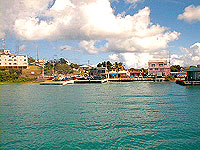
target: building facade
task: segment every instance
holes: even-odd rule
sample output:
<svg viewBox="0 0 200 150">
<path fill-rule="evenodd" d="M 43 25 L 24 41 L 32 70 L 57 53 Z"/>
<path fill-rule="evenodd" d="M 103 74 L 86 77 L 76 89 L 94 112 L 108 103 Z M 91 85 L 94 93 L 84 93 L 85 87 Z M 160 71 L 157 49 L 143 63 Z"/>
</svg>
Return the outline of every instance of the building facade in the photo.
<svg viewBox="0 0 200 150">
<path fill-rule="evenodd" d="M 21 68 L 26 69 L 28 66 L 28 59 L 27 55 L 18 55 L 12 54 L 11 55 L 10 50 L 4 49 L 5 50 L 0 50 L 0 67 L 9 68 L 19 68 L 23 69 Z"/>
<path fill-rule="evenodd" d="M 170 66 L 167 62 L 167 60 L 152 60 L 154 61 L 149 61 L 148 64 L 148 75 L 151 76 L 156 76 L 163 77 L 169 75 L 170 75 Z"/>
<path fill-rule="evenodd" d="M 200 81 L 200 68 L 191 68 L 185 71 L 187 71 L 187 76 L 186 80 L 189 81 Z"/>
<path fill-rule="evenodd" d="M 106 67 L 98 67 L 90 69 L 89 75 L 92 76 L 102 76 L 107 77 L 108 75 L 108 71 Z"/>
</svg>

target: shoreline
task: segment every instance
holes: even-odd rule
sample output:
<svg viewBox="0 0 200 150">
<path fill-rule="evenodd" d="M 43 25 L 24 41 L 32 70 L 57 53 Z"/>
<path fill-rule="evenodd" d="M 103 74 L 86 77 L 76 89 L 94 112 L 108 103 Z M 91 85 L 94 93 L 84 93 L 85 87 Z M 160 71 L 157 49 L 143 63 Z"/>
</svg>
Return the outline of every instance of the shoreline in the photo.
<svg viewBox="0 0 200 150">
<path fill-rule="evenodd" d="M 13 84 L 30 84 L 37 83 L 41 83 L 44 81 L 28 81 L 26 82 L 0 82 L 0 85 L 4 85 Z M 153 82 L 157 82 L 162 83 L 171 82 L 176 83 L 176 80 L 169 80 L 167 81 L 160 81 L 162 82 L 156 81 L 151 81 Z M 148 82 L 150 81 L 140 80 L 143 82 Z M 140 81 L 138 80 L 137 80 L 135 82 L 139 81 L 138 82 Z M 133 82 L 133 81 L 129 81 L 129 82 Z M 120 81 L 123 82 L 123 80 Z M 119 80 L 118 82 L 120 82 Z"/>
</svg>

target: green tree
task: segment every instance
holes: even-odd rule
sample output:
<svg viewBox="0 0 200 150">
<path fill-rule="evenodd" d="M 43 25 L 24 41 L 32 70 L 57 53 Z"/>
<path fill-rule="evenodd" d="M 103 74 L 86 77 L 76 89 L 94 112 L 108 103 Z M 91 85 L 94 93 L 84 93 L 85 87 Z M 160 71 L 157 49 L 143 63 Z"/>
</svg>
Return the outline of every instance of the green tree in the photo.
<svg viewBox="0 0 200 150">
<path fill-rule="evenodd" d="M 55 67 L 55 71 L 56 70 L 58 74 L 66 74 L 74 72 L 73 71 L 71 67 L 69 65 L 65 64 L 61 64 L 57 63 Z"/>
<path fill-rule="evenodd" d="M 35 59 L 31 57 L 28 58 L 28 63 L 30 64 L 35 62 Z"/>
<path fill-rule="evenodd" d="M 179 72 L 181 69 L 180 65 L 173 65 L 170 67 L 171 71 L 172 72 Z"/>
</svg>

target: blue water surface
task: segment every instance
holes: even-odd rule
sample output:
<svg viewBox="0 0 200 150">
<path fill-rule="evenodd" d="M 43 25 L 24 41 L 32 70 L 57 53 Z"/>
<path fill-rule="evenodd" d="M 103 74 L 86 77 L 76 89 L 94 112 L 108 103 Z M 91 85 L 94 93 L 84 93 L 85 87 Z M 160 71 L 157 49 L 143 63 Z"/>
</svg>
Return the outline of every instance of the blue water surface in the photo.
<svg viewBox="0 0 200 150">
<path fill-rule="evenodd" d="M 174 83 L 159 83 L 137 82 L 129 83 L 90 84 L 59 86 L 42 86 L 38 84 L 23 84 L 1 85 L 1 149 L 86 149 L 189 149 L 200 149 L 200 86 L 181 86 Z"/>
</svg>

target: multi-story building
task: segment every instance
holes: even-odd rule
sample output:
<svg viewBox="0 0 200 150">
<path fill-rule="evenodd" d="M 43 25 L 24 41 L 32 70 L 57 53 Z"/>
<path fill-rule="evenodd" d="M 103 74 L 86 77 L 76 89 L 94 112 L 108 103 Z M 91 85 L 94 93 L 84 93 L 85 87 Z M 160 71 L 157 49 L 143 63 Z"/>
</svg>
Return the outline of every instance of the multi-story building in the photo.
<svg viewBox="0 0 200 150">
<path fill-rule="evenodd" d="M 149 61 L 148 64 L 148 75 L 153 76 L 158 76 L 162 77 L 165 76 L 170 75 L 170 66 L 167 62 L 167 60 L 151 60 L 153 61 Z"/>
<path fill-rule="evenodd" d="M 0 67 L 9 68 L 21 68 L 26 69 L 28 66 L 28 59 L 27 55 L 17 55 L 10 53 L 10 50 L 6 49 L 2 49 L 4 50 L 0 50 Z"/>
<path fill-rule="evenodd" d="M 108 75 L 108 69 L 105 67 L 94 67 L 96 68 L 91 68 L 89 74 L 91 76 L 103 76 L 107 77 Z"/>
</svg>

